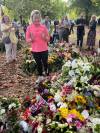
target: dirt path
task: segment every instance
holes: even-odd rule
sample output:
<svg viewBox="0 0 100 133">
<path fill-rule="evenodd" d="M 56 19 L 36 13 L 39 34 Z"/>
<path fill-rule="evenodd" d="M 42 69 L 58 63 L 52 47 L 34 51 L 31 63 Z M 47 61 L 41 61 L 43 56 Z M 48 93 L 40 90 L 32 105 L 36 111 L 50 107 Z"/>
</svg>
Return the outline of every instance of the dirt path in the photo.
<svg viewBox="0 0 100 133">
<path fill-rule="evenodd" d="M 20 68 L 21 62 L 22 64 L 23 56 L 22 50 L 18 52 L 17 61 L 16 63 L 13 63 L 5 65 L 5 53 L 1 54 L 3 53 L 0 53 L 0 96 L 5 96 L 7 97 L 11 96 L 9 97 L 14 96 L 20 96 L 22 97 L 26 95 L 31 95 L 33 91 L 33 87 L 35 79 L 35 77 L 33 76 L 28 76 L 24 74 Z"/>
</svg>

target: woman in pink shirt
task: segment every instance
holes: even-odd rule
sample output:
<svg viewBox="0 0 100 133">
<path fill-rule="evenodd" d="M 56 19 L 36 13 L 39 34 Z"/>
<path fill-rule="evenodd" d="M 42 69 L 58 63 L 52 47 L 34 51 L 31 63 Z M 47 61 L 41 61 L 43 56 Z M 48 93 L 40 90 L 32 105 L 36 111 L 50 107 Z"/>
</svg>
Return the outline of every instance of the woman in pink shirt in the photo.
<svg viewBox="0 0 100 133">
<path fill-rule="evenodd" d="M 41 76 L 43 75 L 43 69 L 46 75 L 48 75 L 49 74 L 48 69 L 48 43 L 50 36 L 49 38 L 49 34 L 48 31 L 46 27 L 40 23 L 41 21 L 41 15 L 39 11 L 38 10 L 34 10 L 33 12 L 32 10 L 31 17 L 32 24 L 29 25 L 26 32 L 26 41 L 29 43 L 31 43 L 32 50 L 33 56 L 35 60 L 37 65 L 37 69 L 40 77 Z"/>
</svg>

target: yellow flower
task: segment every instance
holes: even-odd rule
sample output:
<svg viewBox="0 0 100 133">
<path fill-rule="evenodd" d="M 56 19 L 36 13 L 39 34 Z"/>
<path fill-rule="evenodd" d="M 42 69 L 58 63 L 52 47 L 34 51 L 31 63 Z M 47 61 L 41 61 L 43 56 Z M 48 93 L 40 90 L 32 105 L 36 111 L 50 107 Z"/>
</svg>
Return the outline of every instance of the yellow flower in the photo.
<svg viewBox="0 0 100 133">
<path fill-rule="evenodd" d="M 86 99 L 82 96 L 76 96 L 75 98 L 75 102 L 78 103 L 86 104 Z"/>
<path fill-rule="evenodd" d="M 61 114 L 62 118 L 67 118 L 68 114 L 68 109 L 66 108 L 60 108 L 59 110 Z"/>
<path fill-rule="evenodd" d="M 64 95 L 62 98 L 63 103 L 66 99 L 66 97 Z"/>
<path fill-rule="evenodd" d="M 77 118 L 82 121 L 84 121 L 84 117 L 75 109 L 73 109 L 69 111 L 69 114 L 72 114 L 76 116 L 76 118 Z"/>
<path fill-rule="evenodd" d="M 52 58 L 48 58 L 48 63 L 50 64 L 54 63 L 54 60 Z"/>
<path fill-rule="evenodd" d="M 52 99 L 54 97 L 52 96 L 48 96 L 48 99 Z"/>
<path fill-rule="evenodd" d="M 100 106 L 97 106 L 97 109 L 100 110 Z"/>
</svg>

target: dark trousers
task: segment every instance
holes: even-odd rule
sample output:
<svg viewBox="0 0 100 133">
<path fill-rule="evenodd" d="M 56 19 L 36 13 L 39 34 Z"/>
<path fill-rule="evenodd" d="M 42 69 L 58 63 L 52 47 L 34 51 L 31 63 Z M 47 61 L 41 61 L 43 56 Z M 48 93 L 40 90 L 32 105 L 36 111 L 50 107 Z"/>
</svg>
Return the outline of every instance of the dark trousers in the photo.
<svg viewBox="0 0 100 133">
<path fill-rule="evenodd" d="M 33 54 L 33 56 L 36 62 L 37 66 L 38 73 L 41 77 L 43 73 L 43 68 L 46 74 L 49 74 L 48 69 L 48 51 L 44 51 L 42 52 L 32 52 Z"/>
<path fill-rule="evenodd" d="M 71 25 L 70 31 L 70 35 L 72 33 L 74 33 L 74 25 Z"/>
<path fill-rule="evenodd" d="M 70 32 L 68 28 L 65 28 L 62 35 L 63 41 L 67 41 L 65 42 L 69 43 L 69 36 Z"/>
<path fill-rule="evenodd" d="M 52 39 L 53 43 L 57 41 L 58 39 L 59 41 L 59 34 L 58 33 L 54 33 L 53 36 L 53 41 Z"/>
<path fill-rule="evenodd" d="M 77 34 L 77 46 L 78 46 L 82 47 L 83 43 L 83 36 L 85 35 L 81 34 Z"/>
</svg>

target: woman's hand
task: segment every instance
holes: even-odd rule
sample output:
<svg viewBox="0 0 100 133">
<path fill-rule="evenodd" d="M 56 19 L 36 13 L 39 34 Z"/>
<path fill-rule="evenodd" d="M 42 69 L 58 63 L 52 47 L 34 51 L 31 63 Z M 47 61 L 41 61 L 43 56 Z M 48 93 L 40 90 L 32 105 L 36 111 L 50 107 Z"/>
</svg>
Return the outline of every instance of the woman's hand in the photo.
<svg viewBox="0 0 100 133">
<path fill-rule="evenodd" d="M 34 33 L 30 33 L 30 42 L 34 42 L 35 38 L 33 34 Z"/>
<path fill-rule="evenodd" d="M 29 38 L 28 36 L 27 42 L 30 43 L 34 42 L 35 38 L 33 34 L 34 33 L 29 33 Z"/>
<path fill-rule="evenodd" d="M 49 39 L 49 38 L 43 31 L 41 35 L 41 36 L 44 41 L 48 41 Z"/>
</svg>

